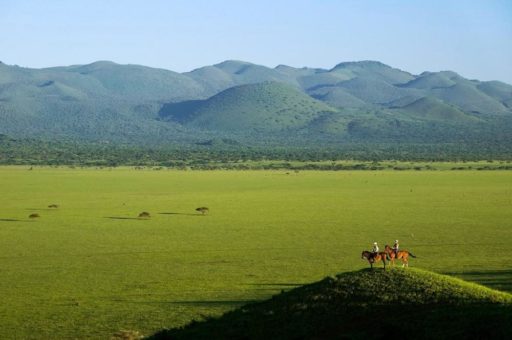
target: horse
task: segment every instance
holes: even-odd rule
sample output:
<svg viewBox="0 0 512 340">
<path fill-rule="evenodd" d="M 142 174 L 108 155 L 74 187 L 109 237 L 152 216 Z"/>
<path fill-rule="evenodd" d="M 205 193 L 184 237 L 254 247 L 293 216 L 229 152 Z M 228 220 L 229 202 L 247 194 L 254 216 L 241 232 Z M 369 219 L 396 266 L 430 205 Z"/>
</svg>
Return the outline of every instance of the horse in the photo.
<svg viewBox="0 0 512 340">
<path fill-rule="evenodd" d="M 362 252 L 361 257 L 363 259 L 367 259 L 370 264 L 371 268 L 373 268 L 373 263 L 375 263 L 381 261 L 383 262 L 384 270 L 386 269 L 386 259 L 388 259 L 387 253 L 385 252 L 380 252 L 376 253 L 376 254 L 366 250 Z"/>
<path fill-rule="evenodd" d="M 402 267 L 408 267 L 408 258 L 410 255 L 413 259 L 417 257 L 410 252 L 406 250 L 399 250 L 396 254 L 394 250 L 394 249 L 389 246 L 390 245 L 385 245 L 385 252 L 388 256 L 390 259 L 392 266 L 394 266 L 395 257 L 397 259 L 401 259 L 402 261 Z"/>
</svg>

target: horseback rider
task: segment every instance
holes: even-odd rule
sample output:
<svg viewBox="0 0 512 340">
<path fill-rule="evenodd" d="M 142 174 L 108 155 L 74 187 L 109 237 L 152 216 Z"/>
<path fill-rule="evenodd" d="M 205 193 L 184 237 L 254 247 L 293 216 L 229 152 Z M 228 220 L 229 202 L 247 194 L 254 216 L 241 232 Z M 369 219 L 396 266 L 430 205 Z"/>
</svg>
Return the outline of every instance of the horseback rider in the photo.
<svg viewBox="0 0 512 340">
<path fill-rule="evenodd" d="M 397 240 L 395 240 L 395 242 L 392 249 L 393 249 L 394 253 L 395 253 L 395 257 L 399 256 L 398 255 L 399 247 L 399 241 Z"/>
<path fill-rule="evenodd" d="M 379 251 L 379 248 L 377 242 L 375 242 L 373 243 L 372 252 L 372 257 L 375 257 Z"/>
</svg>

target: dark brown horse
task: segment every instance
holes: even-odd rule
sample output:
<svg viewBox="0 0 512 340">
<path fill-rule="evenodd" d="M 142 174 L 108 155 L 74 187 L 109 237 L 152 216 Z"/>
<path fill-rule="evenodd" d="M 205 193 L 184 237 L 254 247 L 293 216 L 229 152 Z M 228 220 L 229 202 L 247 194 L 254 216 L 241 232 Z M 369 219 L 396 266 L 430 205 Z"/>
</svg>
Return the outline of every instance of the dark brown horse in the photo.
<svg viewBox="0 0 512 340">
<path fill-rule="evenodd" d="M 385 245 L 385 253 L 389 256 L 392 266 L 394 266 L 394 263 L 395 259 L 401 259 L 402 261 L 402 267 L 408 267 L 408 258 L 410 255 L 413 259 L 417 257 L 410 252 L 406 250 L 399 250 L 396 254 L 395 252 L 393 248 L 392 249 L 389 245 Z"/>
<path fill-rule="evenodd" d="M 386 259 L 388 258 L 386 252 L 380 252 L 376 253 L 376 254 L 366 250 L 362 252 L 361 258 L 363 259 L 367 259 L 370 264 L 371 268 L 373 268 L 373 263 L 375 263 L 381 261 L 383 262 L 384 269 L 386 269 Z"/>
</svg>

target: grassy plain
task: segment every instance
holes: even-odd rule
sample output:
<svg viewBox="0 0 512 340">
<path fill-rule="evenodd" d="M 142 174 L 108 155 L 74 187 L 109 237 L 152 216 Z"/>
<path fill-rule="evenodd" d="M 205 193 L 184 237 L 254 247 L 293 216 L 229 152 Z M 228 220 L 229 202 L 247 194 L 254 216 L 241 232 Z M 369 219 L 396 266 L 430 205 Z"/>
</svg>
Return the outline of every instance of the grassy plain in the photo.
<svg viewBox="0 0 512 340">
<path fill-rule="evenodd" d="M 0 167 L 0 295 L 0 326 L 3 338 L 105 338 L 121 329 L 136 329 L 148 334 L 165 327 L 177 326 L 206 315 L 215 315 L 248 301 L 262 299 L 285 289 L 341 272 L 363 268 L 367 265 L 359 254 L 375 240 L 383 245 L 397 238 L 419 258 L 411 260 L 411 266 L 452 274 L 496 288 L 512 291 L 512 264 L 512 171 L 302 171 L 298 173 L 281 171 L 170 171 L 166 170 L 35 168 L 31 171 L 24 167 Z M 200 206 L 210 207 L 210 214 L 202 217 L 193 210 Z M 145 221 L 135 218 L 142 211 L 149 211 L 153 217 Z M 40 213 L 40 219 L 28 220 L 30 213 Z M 53 203 L 61 205 L 57 210 L 46 207 Z"/>
</svg>

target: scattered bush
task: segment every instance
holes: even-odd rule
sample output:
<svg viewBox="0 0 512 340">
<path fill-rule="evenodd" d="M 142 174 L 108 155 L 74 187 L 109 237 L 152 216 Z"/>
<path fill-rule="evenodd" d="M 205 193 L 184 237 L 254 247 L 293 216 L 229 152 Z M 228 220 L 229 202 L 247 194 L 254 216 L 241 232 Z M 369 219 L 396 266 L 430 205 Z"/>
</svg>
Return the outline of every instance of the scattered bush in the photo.
<svg viewBox="0 0 512 340">
<path fill-rule="evenodd" d="M 141 212 L 138 216 L 138 218 L 150 218 L 150 213 L 148 212 L 145 211 Z"/>
<path fill-rule="evenodd" d="M 204 215 L 208 213 L 209 212 L 209 208 L 207 207 L 201 207 L 194 209 Z"/>
</svg>

